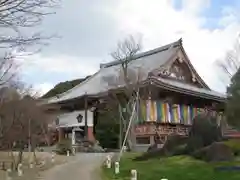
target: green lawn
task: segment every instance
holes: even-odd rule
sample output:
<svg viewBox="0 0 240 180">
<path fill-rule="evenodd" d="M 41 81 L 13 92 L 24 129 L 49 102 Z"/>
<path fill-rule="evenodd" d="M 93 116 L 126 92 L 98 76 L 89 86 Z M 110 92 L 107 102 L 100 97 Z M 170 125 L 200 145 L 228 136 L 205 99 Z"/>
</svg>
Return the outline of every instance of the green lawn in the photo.
<svg viewBox="0 0 240 180">
<path fill-rule="evenodd" d="M 104 166 L 102 172 L 103 180 L 130 180 L 130 170 L 135 168 L 138 172 L 138 180 L 159 180 L 162 178 L 166 178 L 169 180 L 214 180 L 212 179 L 221 180 L 240 180 L 240 171 L 227 171 L 229 172 L 223 171 L 219 172 L 214 170 L 214 167 L 221 166 L 227 166 L 236 165 L 240 166 L 240 161 L 219 163 L 207 163 L 193 159 L 187 156 L 177 156 L 166 158 L 157 159 L 153 159 L 145 161 L 131 161 L 137 154 L 128 154 L 130 153 L 124 155 L 121 161 L 120 166 L 120 174 L 114 176 L 114 168 L 110 169 L 106 169 Z"/>
</svg>

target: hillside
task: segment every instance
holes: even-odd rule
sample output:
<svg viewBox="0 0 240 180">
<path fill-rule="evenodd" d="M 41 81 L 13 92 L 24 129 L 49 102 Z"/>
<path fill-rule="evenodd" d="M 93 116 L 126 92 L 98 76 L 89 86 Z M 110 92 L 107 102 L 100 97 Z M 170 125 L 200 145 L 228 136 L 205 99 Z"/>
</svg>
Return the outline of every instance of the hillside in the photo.
<svg viewBox="0 0 240 180">
<path fill-rule="evenodd" d="M 47 98 L 52 97 L 58 94 L 60 94 L 74 87 L 84 81 L 91 76 L 88 76 L 84 78 L 81 78 L 69 81 L 61 82 L 56 85 L 55 86 L 54 88 L 50 90 L 45 94 L 41 97 L 43 98 Z"/>
</svg>

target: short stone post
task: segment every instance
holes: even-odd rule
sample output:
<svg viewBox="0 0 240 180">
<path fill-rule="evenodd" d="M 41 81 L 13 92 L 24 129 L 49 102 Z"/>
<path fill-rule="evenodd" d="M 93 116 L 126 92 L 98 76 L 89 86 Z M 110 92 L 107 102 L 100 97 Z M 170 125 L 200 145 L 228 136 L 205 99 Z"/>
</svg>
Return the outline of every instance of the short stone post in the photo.
<svg viewBox="0 0 240 180">
<path fill-rule="evenodd" d="M 41 163 L 43 167 L 46 163 L 45 159 L 41 161 L 43 162 Z"/>
<path fill-rule="evenodd" d="M 119 170 L 120 172 L 119 167 L 119 162 L 115 162 L 115 174 L 119 174 Z"/>
<path fill-rule="evenodd" d="M 11 172 L 14 168 L 14 163 L 12 161 L 11 164 L 10 170 Z"/>
<path fill-rule="evenodd" d="M 12 171 L 11 169 L 7 169 L 6 174 L 6 180 L 11 180 L 12 178 L 10 174 Z"/>
<path fill-rule="evenodd" d="M 67 156 L 70 156 L 70 153 L 68 149 L 67 152 Z"/>
<path fill-rule="evenodd" d="M 137 180 L 137 170 L 133 169 L 131 171 L 131 180 Z"/>
<path fill-rule="evenodd" d="M 123 152 L 126 152 L 127 150 L 127 146 L 123 146 Z"/>
<path fill-rule="evenodd" d="M 19 163 L 17 168 L 18 172 L 18 176 L 22 176 L 23 174 L 22 165 L 23 164 Z"/>
<path fill-rule="evenodd" d="M 51 162 L 54 163 L 55 161 L 55 155 L 52 151 L 51 158 Z"/>
<path fill-rule="evenodd" d="M 31 163 L 30 161 L 29 167 L 31 170 L 34 166 L 32 162 Z"/>
<path fill-rule="evenodd" d="M 107 168 L 109 168 L 110 170 L 111 166 L 111 159 L 110 155 L 108 155 L 106 160 L 106 164 Z"/>
<path fill-rule="evenodd" d="M 76 148 L 74 146 L 72 149 L 72 154 L 75 155 L 76 153 Z"/>
</svg>

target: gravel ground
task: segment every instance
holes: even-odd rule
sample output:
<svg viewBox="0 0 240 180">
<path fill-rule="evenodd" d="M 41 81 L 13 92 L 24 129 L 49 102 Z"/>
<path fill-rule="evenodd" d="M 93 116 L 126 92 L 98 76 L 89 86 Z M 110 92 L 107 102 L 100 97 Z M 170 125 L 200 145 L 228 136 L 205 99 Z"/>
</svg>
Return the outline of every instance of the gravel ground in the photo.
<svg viewBox="0 0 240 180">
<path fill-rule="evenodd" d="M 100 168 L 101 164 L 105 159 L 108 154 L 109 153 L 80 153 L 75 156 L 74 160 L 65 164 L 59 165 L 45 172 L 41 179 L 46 180 L 96 180 L 100 180 L 100 175 L 96 173 L 98 173 L 97 169 Z"/>
<path fill-rule="evenodd" d="M 12 179 L 13 180 L 32 180 L 42 176 L 40 176 L 40 175 L 49 169 L 50 169 L 61 164 L 62 164 L 73 161 L 75 157 L 71 156 L 71 157 L 56 155 L 55 157 L 55 161 L 53 164 L 51 161 L 51 156 L 52 154 L 48 152 L 36 152 L 36 157 L 37 155 L 38 162 L 45 161 L 45 165 L 43 166 L 38 165 L 31 169 L 29 167 L 29 160 L 32 159 L 33 159 L 33 153 L 24 152 L 23 155 L 23 167 L 22 165 L 23 172 L 23 176 L 19 177 L 17 176 L 17 172 L 15 171 L 11 172 L 10 175 Z M 12 161 L 12 158 L 11 158 L 9 153 L 7 152 L 0 152 L 0 160 L 10 162 L 6 164 L 6 168 L 10 168 L 10 165 Z M 6 180 L 6 171 L 0 170 L 0 180 Z M 18 153 L 16 152 L 14 152 L 15 160 L 17 160 Z"/>
</svg>

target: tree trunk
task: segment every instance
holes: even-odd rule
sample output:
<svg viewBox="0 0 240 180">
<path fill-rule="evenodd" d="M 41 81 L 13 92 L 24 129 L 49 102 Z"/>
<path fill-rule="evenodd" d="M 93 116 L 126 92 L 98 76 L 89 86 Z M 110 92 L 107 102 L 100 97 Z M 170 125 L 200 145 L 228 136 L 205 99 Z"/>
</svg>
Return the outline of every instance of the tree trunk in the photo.
<svg viewBox="0 0 240 180">
<path fill-rule="evenodd" d="M 11 150 L 11 156 L 13 164 L 12 170 L 16 169 L 15 170 L 18 168 L 17 167 L 14 155 L 12 149 Z"/>
<path fill-rule="evenodd" d="M 38 163 L 37 157 L 35 151 L 35 147 L 33 150 L 34 160 L 35 164 L 39 164 Z"/>
<path fill-rule="evenodd" d="M 22 163 L 23 157 L 24 144 L 25 143 L 21 142 L 19 151 L 18 156 L 17 164 L 16 164 L 18 167 L 18 164 Z"/>
</svg>

